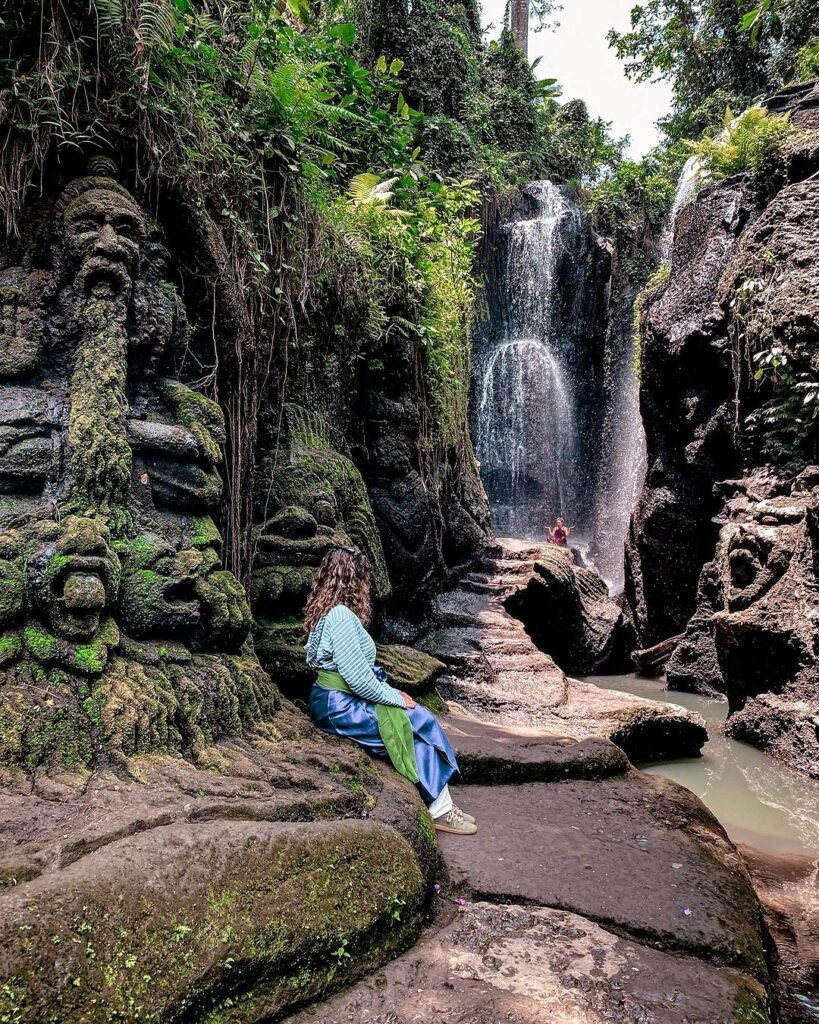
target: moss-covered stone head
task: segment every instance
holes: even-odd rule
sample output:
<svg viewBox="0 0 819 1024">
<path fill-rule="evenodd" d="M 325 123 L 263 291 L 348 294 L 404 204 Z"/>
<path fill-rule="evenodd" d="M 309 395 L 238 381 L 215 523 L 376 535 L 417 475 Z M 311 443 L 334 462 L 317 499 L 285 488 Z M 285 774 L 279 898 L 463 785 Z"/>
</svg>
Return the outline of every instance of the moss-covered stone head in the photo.
<svg viewBox="0 0 819 1024">
<path fill-rule="evenodd" d="M 113 757 L 164 747 L 197 757 L 214 738 L 245 726 L 274 709 L 276 692 L 246 645 L 252 621 L 241 583 L 221 564 L 221 540 L 213 519 L 223 490 L 219 469 L 226 428 L 220 406 L 179 379 L 177 368 L 186 349 L 189 328 L 181 299 L 167 272 L 157 226 L 115 177 L 112 163 L 96 158 L 86 176 L 69 183 L 54 204 L 50 266 L 4 268 L 0 280 L 0 450 L 0 718 L 30 709 L 31 726 L 57 712 L 73 721 L 71 733 L 97 737 L 81 746 L 89 755 L 101 749 Z M 23 723 L 6 759 L 16 765 L 38 763 L 43 746 Z"/>
</svg>

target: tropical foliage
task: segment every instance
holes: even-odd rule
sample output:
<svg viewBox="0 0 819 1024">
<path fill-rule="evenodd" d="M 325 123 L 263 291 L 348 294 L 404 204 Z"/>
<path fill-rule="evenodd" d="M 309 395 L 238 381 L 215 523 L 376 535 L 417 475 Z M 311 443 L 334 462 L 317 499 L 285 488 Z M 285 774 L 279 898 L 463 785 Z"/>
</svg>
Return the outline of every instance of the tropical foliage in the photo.
<svg viewBox="0 0 819 1024">
<path fill-rule="evenodd" d="M 779 157 L 784 143 L 795 132 L 788 115 L 771 114 L 763 106 L 752 106 L 736 117 L 730 107 L 725 110 L 723 128 L 716 136 L 704 138 L 689 145 L 697 156 L 701 176 L 708 180 L 717 180 L 735 174 L 745 172 L 757 173 L 763 169 L 769 170 Z"/>
</svg>

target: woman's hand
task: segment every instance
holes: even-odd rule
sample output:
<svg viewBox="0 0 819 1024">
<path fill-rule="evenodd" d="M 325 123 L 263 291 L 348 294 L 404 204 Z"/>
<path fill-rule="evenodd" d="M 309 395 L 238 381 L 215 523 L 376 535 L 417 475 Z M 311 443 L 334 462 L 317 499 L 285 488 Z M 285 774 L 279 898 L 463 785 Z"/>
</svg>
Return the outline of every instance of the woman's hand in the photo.
<svg viewBox="0 0 819 1024">
<path fill-rule="evenodd" d="M 403 699 L 407 709 L 413 709 L 416 707 L 416 703 L 406 692 L 400 691 L 399 692 Z"/>
</svg>

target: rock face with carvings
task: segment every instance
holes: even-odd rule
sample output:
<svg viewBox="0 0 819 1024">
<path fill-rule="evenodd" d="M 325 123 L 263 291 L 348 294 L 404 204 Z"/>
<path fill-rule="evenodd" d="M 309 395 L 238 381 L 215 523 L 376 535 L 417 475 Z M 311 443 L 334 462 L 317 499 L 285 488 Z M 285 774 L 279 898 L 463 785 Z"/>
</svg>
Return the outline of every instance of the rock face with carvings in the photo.
<svg viewBox="0 0 819 1024">
<path fill-rule="evenodd" d="M 734 483 L 734 493 L 727 499 L 715 558 L 704 567 L 700 580 L 698 608 L 666 669 L 671 688 L 724 693 L 729 701 L 728 732 L 765 750 L 806 774 L 819 778 L 819 673 L 815 656 L 819 645 L 819 469 L 812 467 L 802 473 L 789 490 L 769 474 Z"/>
<path fill-rule="evenodd" d="M 772 445 L 766 405 L 773 395 L 773 382 L 759 361 L 775 348 L 784 356 L 796 382 L 816 379 L 819 309 L 815 253 L 819 240 L 819 136 L 817 129 L 819 90 L 816 82 L 790 87 L 766 101 L 770 111 L 787 112 L 796 131 L 786 147 L 780 175 L 765 175 L 764 189 L 750 175 L 736 175 L 705 186 L 677 212 L 668 278 L 644 295 L 641 307 L 641 409 L 647 444 L 647 474 L 632 519 L 626 554 L 626 590 L 641 647 L 650 647 L 682 632 L 698 606 L 697 588 L 701 568 L 712 559 L 716 547 L 722 498 L 714 483 L 743 476 L 770 464 L 785 478 L 816 457 L 811 437 L 798 439 L 798 431 Z M 750 429 L 749 417 L 757 417 L 757 431 Z"/>
<path fill-rule="evenodd" d="M 266 458 L 256 499 L 255 557 L 251 588 L 257 650 L 265 666 L 287 691 L 306 697 L 314 674 L 304 663 L 302 613 L 314 572 L 331 546 L 356 545 L 367 554 L 372 568 L 372 597 L 379 604 L 391 593 L 381 542 L 363 478 L 351 461 L 332 447 L 325 417 L 292 404 L 287 406 L 280 445 Z"/>
<path fill-rule="evenodd" d="M 0 660 L 0 710 L 5 723 L 0 763 L 16 769 L 78 769 L 103 756 L 114 759 L 161 749 L 196 758 L 208 744 L 275 712 L 277 693 L 249 648 L 250 610 L 242 586 L 220 563 L 220 537 L 211 517 L 223 489 L 218 469 L 225 422 L 217 404 L 179 381 L 178 366 L 186 345 L 187 321 L 180 297 L 168 277 L 159 232 L 103 159 L 85 177 L 70 182 L 55 204 L 43 265 L 5 266 L 0 273 L 0 545 Z"/>
</svg>

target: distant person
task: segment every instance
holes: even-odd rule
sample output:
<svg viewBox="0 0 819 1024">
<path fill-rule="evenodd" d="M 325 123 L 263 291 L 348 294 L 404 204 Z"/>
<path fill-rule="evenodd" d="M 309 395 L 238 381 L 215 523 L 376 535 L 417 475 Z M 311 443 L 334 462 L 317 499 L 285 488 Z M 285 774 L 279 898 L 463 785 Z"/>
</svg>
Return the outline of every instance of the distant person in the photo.
<svg viewBox="0 0 819 1024">
<path fill-rule="evenodd" d="M 375 665 L 376 645 L 364 627 L 370 616 L 370 567 L 366 555 L 356 547 L 338 546 L 329 550 L 316 572 L 305 610 L 305 630 L 309 633 L 306 651 L 308 665 L 318 672 L 310 697 L 310 712 L 321 730 L 351 739 L 375 754 L 389 759 L 398 772 L 417 786 L 438 831 L 470 836 L 478 830 L 473 818 L 454 805 L 447 782 L 459 771 L 454 752 L 436 717 L 405 693 L 390 686 L 384 669 Z"/>
<path fill-rule="evenodd" d="M 547 528 L 549 534 L 548 541 L 559 546 L 568 547 L 569 536 L 575 527 L 567 527 L 562 518 L 557 518 L 556 522 L 554 527 Z"/>
</svg>

